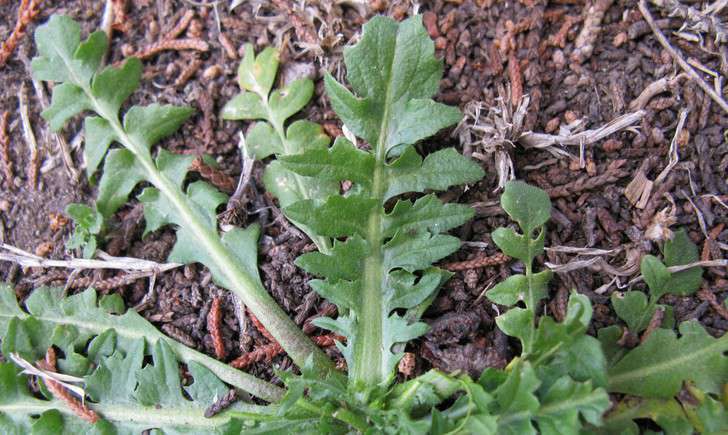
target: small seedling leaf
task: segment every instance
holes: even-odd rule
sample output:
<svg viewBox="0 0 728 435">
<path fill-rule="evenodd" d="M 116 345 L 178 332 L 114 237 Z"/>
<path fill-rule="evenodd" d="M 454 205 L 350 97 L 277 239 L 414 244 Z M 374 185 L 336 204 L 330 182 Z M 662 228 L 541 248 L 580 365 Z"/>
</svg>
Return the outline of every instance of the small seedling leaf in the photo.
<svg viewBox="0 0 728 435">
<path fill-rule="evenodd" d="M 549 197 L 543 190 L 529 185 L 521 181 L 511 181 L 506 184 L 504 191 L 501 197 L 501 205 L 508 215 L 519 224 L 525 235 L 530 237 L 533 231 L 545 224 L 550 219 L 551 203 Z"/>
<path fill-rule="evenodd" d="M 666 241 L 664 248 L 664 254 L 665 264 L 667 267 L 690 264 L 699 260 L 698 250 L 694 243 L 690 240 L 684 228 L 674 232 L 673 238 Z M 699 289 L 703 281 L 702 276 L 703 271 L 701 267 L 696 267 L 672 274 L 670 281 L 666 285 L 666 290 L 670 293 L 682 296 L 688 295 L 693 293 Z"/>
<path fill-rule="evenodd" d="M 671 274 L 660 260 L 651 255 L 645 255 L 642 259 L 640 268 L 645 281 L 649 287 L 652 297 L 658 298 L 669 291 L 667 287 L 668 282 L 671 280 Z"/>
</svg>

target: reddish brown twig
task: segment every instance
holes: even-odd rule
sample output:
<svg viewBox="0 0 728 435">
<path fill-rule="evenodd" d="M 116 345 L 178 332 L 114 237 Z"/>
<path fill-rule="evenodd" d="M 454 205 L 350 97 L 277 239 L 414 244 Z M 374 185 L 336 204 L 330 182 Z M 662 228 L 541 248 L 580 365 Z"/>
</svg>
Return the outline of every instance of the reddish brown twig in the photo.
<svg viewBox="0 0 728 435">
<path fill-rule="evenodd" d="M 213 299 L 210 310 L 207 317 L 207 328 L 212 337 L 216 357 L 220 360 L 224 359 L 226 355 L 222 334 L 221 327 L 222 314 L 220 297 L 216 296 Z"/>
<path fill-rule="evenodd" d="M 416 363 L 415 357 L 414 353 L 409 352 L 405 352 L 402 358 L 398 364 L 398 371 L 406 377 L 410 377 L 414 371 Z"/>
<path fill-rule="evenodd" d="M 248 314 L 251 321 L 256 329 L 269 341 L 276 344 L 276 340 L 274 338 L 257 318 L 253 313 L 248 310 Z"/>
<path fill-rule="evenodd" d="M 330 303 L 326 303 L 320 312 L 312 316 L 307 318 L 304 322 L 303 327 L 303 332 L 308 335 L 312 334 L 317 327 L 312 323 L 316 318 L 323 317 L 334 317 L 337 313 L 337 309 L 336 305 Z"/>
<path fill-rule="evenodd" d="M 163 40 L 152 44 L 144 49 L 132 55 L 134 57 L 141 59 L 147 59 L 162 51 L 170 50 L 174 51 L 189 50 L 193 50 L 205 52 L 209 51 L 209 46 L 206 42 L 199 39 L 184 38 L 184 39 Z"/>
<path fill-rule="evenodd" d="M 481 257 L 469 260 L 457 262 L 448 263 L 441 266 L 443 268 L 450 271 L 459 271 L 494 266 L 506 263 L 512 258 L 502 253 L 498 253 L 491 256 Z"/>
<path fill-rule="evenodd" d="M 722 317 L 728 321 L 728 308 L 718 302 L 715 294 L 705 289 L 701 289 L 697 294 L 700 299 L 708 302 L 713 309 Z"/>
<path fill-rule="evenodd" d="M 725 227 L 725 223 L 720 223 L 710 230 L 707 238 L 705 239 L 701 255 L 701 261 L 709 261 L 713 257 L 717 257 L 714 259 L 721 259 L 719 248 L 715 244 L 718 237 Z"/>
<path fill-rule="evenodd" d="M 259 347 L 250 352 L 243 355 L 230 362 L 230 365 L 241 370 L 254 362 L 266 361 L 270 361 L 275 357 L 284 352 L 284 350 L 256 317 L 248 310 L 249 318 L 254 326 L 270 343 Z M 312 337 L 312 339 L 319 347 L 327 347 L 335 345 L 335 341 L 345 341 L 345 337 L 335 334 L 324 335 Z"/>
<path fill-rule="evenodd" d="M 190 170 L 197 172 L 216 187 L 222 191 L 228 193 L 232 193 L 235 189 L 237 182 L 235 179 L 229 176 L 218 169 L 204 163 L 201 157 L 197 157 L 193 161 L 190 167 Z"/>
<path fill-rule="evenodd" d="M 242 355 L 229 363 L 231 366 L 239 369 L 243 369 L 255 362 L 265 361 L 270 362 L 275 357 L 283 352 L 282 348 L 278 343 L 275 342 L 260 346 L 252 351 Z"/>
<path fill-rule="evenodd" d="M 99 417 L 95 412 L 82 403 L 69 391 L 58 382 L 45 378 L 44 382 L 48 389 L 54 397 L 62 401 L 79 417 L 92 424 L 94 424 L 98 421 Z M 56 372 L 56 356 L 53 348 L 49 347 L 45 357 L 45 361 L 41 361 L 38 365 L 44 370 L 52 372 Z"/>
<path fill-rule="evenodd" d="M 125 33 L 129 30 L 130 25 L 126 13 L 126 0 L 112 0 L 113 20 L 112 25 L 112 29 Z"/>
<path fill-rule="evenodd" d="M 663 321 L 665 312 L 663 308 L 657 308 L 651 319 L 640 340 L 640 344 L 645 343 L 649 337 L 655 330 L 659 328 Z"/>
<path fill-rule="evenodd" d="M 205 410 L 204 415 L 206 418 L 210 418 L 220 413 L 235 403 L 239 398 L 237 390 L 231 388 L 227 393 L 211 405 Z"/>
<path fill-rule="evenodd" d="M 38 7 L 41 1 L 42 0 L 21 0 L 18 10 L 17 20 L 14 28 L 10 35 L 0 48 L 0 67 L 3 67 L 14 51 L 21 38 L 24 36 L 26 28 L 34 19 L 38 15 L 40 11 Z"/>
<path fill-rule="evenodd" d="M 508 72 L 511 89 L 511 104 L 516 108 L 520 102 L 523 95 L 523 78 L 519 61 L 513 50 L 510 52 L 508 64 Z"/>
<path fill-rule="evenodd" d="M 193 59 L 186 65 L 177 78 L 174 83 L 174 86 L 177 87 L 184 86 L 199 70 L 202 64 L 203 63 L 201 59 Z"/>
<path fill-rule="evenodd" d="M 9 150 L 10 150 L 10 140 L 7 133 L 8 125 L 9 112 L 5 111 L 0 118 L 0 159 L 2 159 L 3 168 L 5 176 L 9 189 L 13 189 L 14 185 L 13 181 L 14 177 L 14 173 Z"/>
<path fill-rule="evenodd" d="M 573 25 L 581 21 L 581 17 L 573 15 L 568 15 L 563 18 L 562 24 L 560 28 L 556 34 L 549 36 L 547 43 L 553 46 L 564 48 L 566 43 L 566 39 L 569 32 Z"/>
<path fill-rule="evenodd" d="M 239 369 L 243 369 L 255 362 L 265 361 L 269 362 L 278 355 L 284 353 L 283 349 L 276 341 L 260 346 L 252 351 L 241 356 L 230 362 L 230 365 Z M 311 338 L 319 347 L 329 347 L 335 345 L 336 341 L 345 341 L 345 337 L 334 334 L 320 335 Z M 261 326 L 256 319 L 252 321 L 256 327 Z M 264 335 L 269 334 L 264 328 Z M 251 320 L 255 318 L 251 316 Z"/>
<path fill-rule="evenodd" d="M 337 334 L 331 334 L 321 335 L 312 337 L 312 340 L 320 347 L 327 347 L 334 346 L 337 341 L 344 342 L 346 338 Z"/>
<path fill-rule="evenodd" d="M 167 32 L 163 39 L 166 40 L 172 40 L 176 38 L 185 31 L 194 17 L 195 13 L 193 9 L 189 9 L 181 18 L 174 27 Z"/>
</svg>

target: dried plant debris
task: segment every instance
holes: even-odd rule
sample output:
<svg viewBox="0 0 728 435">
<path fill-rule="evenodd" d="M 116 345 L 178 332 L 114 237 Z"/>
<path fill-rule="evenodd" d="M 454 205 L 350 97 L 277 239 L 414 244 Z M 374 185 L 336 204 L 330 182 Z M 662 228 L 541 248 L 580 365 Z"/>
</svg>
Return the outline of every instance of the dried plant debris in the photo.
<svg viewBox="0 0 728 435">
<path fill-rule="evenodd" d="M 690 5 L 684 4 L 677 0 L 650 0 L 652 4 L 661 8 L 670 16 L 674 16 L 679 17 L 685 20 L 678 33 L 689 33 L 695 36 L 697 40 L 703 41 L 703 34 L 707 33 L 714 37 L 715 44 L 728 43 L 728 25 L 719 15 L 721 9 L 726 7 L 726 2 L 716 1 L 701 10 Z"/>
<path fill-rule="evenodd" d="M 504 188 L 506 182 L 516 177 L 510 150 L 516 143 L 527 149 L 543 149 L 558 157 L 571 157 L 571 153 L 559 146 L 579 146 L 579 156 L 583 159 L 584 147 L 597 142 L 619 131 L 630 128 L 642 119 L 646 112 L 641 110 L 623 115 L 599 128 L 581 131 L 583 121 L 577 120 L 570 124 L 562 127 L 558 135 L 524 131 L 524 124 L 530 100 L 530 96 L 524 95 L 515 106 L 511 103 L 510 90 L 501 89 L 500 95 L 496 100 L 497 105 L 487 108 L 480 102 L 472 102 L 466 105 L 464 118 L 452 134 L 457 135 L 466 153 L 471 152 L 473 157 L 483 161 L 493 158 L 498 175 L 498 189 Z"/>
</svg>

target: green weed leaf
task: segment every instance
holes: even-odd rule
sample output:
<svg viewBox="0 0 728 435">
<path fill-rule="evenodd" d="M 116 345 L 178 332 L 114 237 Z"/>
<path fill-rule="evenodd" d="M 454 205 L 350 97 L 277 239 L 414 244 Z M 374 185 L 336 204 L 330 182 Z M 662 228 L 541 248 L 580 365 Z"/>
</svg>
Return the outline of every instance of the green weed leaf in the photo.
<svg viewBox="0 0 728 435">
<path fill-rule="evenodd" d="M 69 83 L 64 83 L 57 86 L 54 90 L 50 106 L 42 112 L 42 117 L 48 121 L 53 131 L 59 131 L 65 124 L 67 120 L 82 112 L 91 108 L 92 104 L 80 87 Z"/>
<path fill-rule="evenodd" d="M 422 159 L 413 146 L 406 146 L 401 156 L 389 164 L 385 166 L 388 182 L 384 196 L 387 199 L 406 192 L 424 192 L 428 190 L 444 190 L 451 186 L 466 183 L 471 183 L 482 178 L 483 172 L 477 164 L 451 148 L 437 151 Z"/>
<path fill-rule="evenodd" d="M 254 49 L 252 44 L 246 44 L 244 48 L 245 52 L 244 58 L 238 69 L 238 82 L 241 88 L 259 94 L 267 95 L 270 91 L 275 79 L 279 61 L 279 55 L 276 49 L 270 47 L 266 48 L 259 54 L 255 56 Z"/>
<path fill-rule="evenodd" d="M 442 62 L 434 57 L 434 45 L 421 23 L 421 17 L 417 16 L 399 23 L 385 17 L 375 17 L 365 25 L 361 41 L 356 45 L 345 50 L 344 57 L 348 69 L 347 77 L 358 99 L 328 75 L 325 80 L 327 91 L 334 109 L 351 131 L 371 144 L 382 143 L 385 147 L 382 151 L 388 153 L 399 145 L 413 144 L 460 120 L 461 116 L 458 110 L 435 102 L 429 99 L 437 90 L 442 72 Z"/>
<path fill-rule="evenodd" d="M 538 273 L 532 273 L 532 263 L 535 257 L 543 253 L 544 247 L 545 231 L 543 227 L 550 217 L 551 204 L 547 194 L 542 190 L 519 181 L 510 181 L 506 185 L 501 198 L 501 205 L 508 215 L 518 223 L 523 233 L 521 234 L 510 228 L 498 228 L 492 234 L 493 241 L 506 254 L 524 262 L 526 270 L 524 275 L 515 275 L 510 277 L 505 281 L 497 285 L 487 293 L 487 297 L 494 302 L 510 306 L 521 300 L 525 302 L 527 308 L 535 310 L 537 302 L 547 296 L 548 283 L 552 275 L 549 270 Z M 535 231 L 539 233 L 534 236 Z"/>
<path fill-rule="evenodd" d="M 87 175 L 90 179 L 96 171 L 103 160 L 112 142 L 117 140 L 116 134 L 108 121 L 102 118 L 89 116 L 85 118 L 84 123 L 85 144 L 84 151 L 84 159 L 86 163 L 86 169 Z"/>
<path fill-rule="evenodd" d="M 120 207 L 127 202 L 129 193 L 145 178 L 145 172 L 132 152 L 126 149 L 114 149 L 109 152 L 106 158 L 104 166 L 104 171 L 99 184 L 99 192 L 96 204 L 97 209 L 105 218 L 109 218 Z"/>
<path fill-rule="evenodd" d="M 478 166 L 452 149 L 440 150 L 423 159 L 411 145 L 460 120 L 459 111 L 432 101 L 442 72 L 442 62 L 434 58 L 434 47 L 418 17 L 401 22 L 378 16 L 366 25 L 360 42 L 345 51 L 346 75 L 357 97 L 327 76 L 326 88 L 333 107 L 349 129 L 372 145 L 370 150 L 361 149 L 347 139 L 337 138 L 332 147 L 318 125 L 296 121 L 286 128 L 286 120 L 301 109 L 313 94 L 311 81 L 299 80 L 282 89 L 270 91 L 264 82 L 276 73 L 271 51 L 254 56 L 249 49 L 240 67 L 238 77 L 243 93 L 227 105 L 222 115 L 234 119 L 261 118 L 248 135 L 247 144 L 258 159 L 275 153 L 277 159 L 267 166 L 264 179 L 267 189 L 276 195 L 287 217 L 310 236 L 320 251 L 302 255 L 296 264 L 321 279 L 310 282 L 313 289 L 340 306 L 338 319 L 319 318 L 315 324 L 346 336 L 346 343 L 338 344 L 348 363 L 352 389 L 386 385 L 392 380 L 393 369 L 401 357 L 401 344 L 426 332 L 426 325 L 416 321 L 448 274 L 431 267 L 433 263 L 459 249 L 459 239 L 442 233 L 471 219 L 473 210 L 458 204 L 444 204 L 433 194 L 413 200 L 396 201 L 385 212 L 385 202 L 402 193 L 447 189 L 452 185 L 479 180 L 484 173 Z M 339 182 L 353 183 L 347 193 L 340 194 Z M 408 310 L 403 316 L 394 310 Z"/>
<path fill-rule="evenodd" d="M 653 332 L 645 343 L 627 353 L 624 357 L 609 368 L 609 390 L 645 397 L 668 399 L 676 395 L 685 380 L 692 380 L 699 388 L 716 394 L 728 379 L 728 358 L 724 354 L 728 348 L 728 335 L 718 339 L 712 337 L 696 322 L 690 321 L 680 324 L 680 339 L 672 330 L 658 329 Z"/>
<path fill-rule="evenodd" d="M 75 224 L 74 232 L 65 246 L 69 249 L 83 248 L 83 258 L 91 258 L 96 250 L 97 242 L 96 237 L 101 232 L 103 223 L 103 216 L 97 211 L 85 205 L 72 203 L 66 207 L 66 212 L 73 220 Z"/>
<path fill-rule="evenodd" d="M 501 205 L 508 215 L 519 224 L 525 235 L 529 236 L 533 231 L 547 222 L 550 217 L 551 203 L 547 194 L 542 190 L 520 181 L 513 181 L 506 184 L 501 200 Z"/>
<path fill-rule="evenodd" d="M 80 27 L 69 18 L 55 15 L 45 24 L 38 27 L 35 34 L 39 55 L 32 64 L 36 79 L 61 82 L 55 86 L 51 105 L 43 114 L 54 129 L 60 128 L 70 117 L 87 110 L 95 113 L 84 121 L 87 144 L 85 152 L 90 177 L 104 160 L 104 170 L 99 183 L 99 194 L 95 208 L 107 220 L 126 202 L 131 191 L 144 180 L 152 184 L 141 195 L 147 221 L 147 231 L 169 224 L 178 225 L 177 242 L 169 259 L 187 262 L 200 261 L 211 269 L 215 281 L 234 291 L 264 325 L 277 324 L 273 334 L 292 358 L 300 364 L 312 353 L 321 367 L 332 368 L 331 364 L 322 351 L 311 342 L 264 289 L 255 266 L 256 239 L 247 234 L 257 234 L 257 229 L 232 231 L 224 236 L 217 229 L 216 208 L 228 198 L 207 184 L 198 182 L 185 186 L 184 181 L 192 158 L 159 151 L 155 161 L 151 148 L 164 138 L 174 133 L 194 113 L 191 108 L 157 104 L 130 107 L 124 114 L 118 113 L 125 101 L 138 87 L 142 68 L 139 60 L 129 59 L 119 68 L 111 67 L 98 71 L 108 44 L 104 32 L 94 32 L 85 42 L 80 42 Z M 257 89 L 270 89 L 277 60 L 264 56 L 251 73 Z M 290 94 L 281 93 L 278 97 L 280 104 L 301 104 Z M 70 244 L 84 243 L 83 237 L 76 236 Z M 87 240 L 87 256 L 92 252 L 92 240 Z M 123 147 L 108 151 L 114 141 Z"/>
<path fill-rule="evenodd" d="M 94 77 L 92 83 L 92 93 L 98 97 L 99 107 L 105 115 L 117 116 L 122 104 L 133 94 L 133 92 L 138 88 L 142 72 L 142 63 L 136 58 L 128 58 L 120 68 L 112 67 L 106 68 Z"/>
<path fill-rule="evenodd" d="M 92 290 L 64 298 L 62 289 L 38 288 L 26 299 L 27 312 L 17 306 L 13 292 L 8 286 L 1 286 L 0 293 L 0 332 L 7 332 L 3 340 L 3 355 L 17 352 L 31 363 L 44 355 L 48 346 L 55 345 L 61 349 L 67 358 L 59 360 L 59 369 L 65 373 L 69 355 L 86 362 L 84 371 L 71 374 L 83 377 L 87 406 L 97 412 L 102 420 L 93 426 L 79 419 L 61 400 L 47 400 L 32 395 L 27 391 L 28 380 L 13 363 L 0 363 L 0 431 L 4 433 L 24 433 L 41 428 L 56 433 L 92 433 L 95 429 L 102 433 L 137 433 L 149 429 L 157 428 L 172 434 L 189 432 L 226 433 L 233 426 L 240 426 L 240 422 L 224 415 L 209 419 L 203 416 L 203 411 L 227 390 L 222 380 L 246 389 L 256 385 L 264 387 L 257 392 L 271 399 L 281 396 L 281 389 L 269 389 L 269 385 L 166 337 L 131 309 L 122 315 L 113 315 L 105 309 Z M 185 362 L 194 381 L 185 389 L 192 400 L 183 397 L 178 362 Z M 241 410 L 254 412 L 265 408 L 239 404 Z M 27 341 L 16 339 L 22 337 L 46 337 Z M 146 354 L 152 354 L 149 362 L 145 363 Z"/>
<path fill-rule="evenodd" d="M 640 268 L 646 282 L 650 289 L 651 293 L 654 298 L 658 298 L 669 291 L 666 287 L 671 278 L 671 274 L 660 260 L 655 257 L 650 255 L 646 255 L 642 259 Z"/>
<path fill-rule="evenodd" d="M 664 252 L 665 265 L 668 267 L 689 264 L 698 261 L 699 257 L 697 247 L 689 238 L 685 230 L 681 229 L 674 232 L 673 238 L 665 241 Z M 702 276 L 703 271 L 701 267 L 695 267 L 690 269 L 672 274 L 671 278 L 665 286 L 670 293 L 682 296 L 691 294 L 698 290 L 703 281 Z"/>
<path fill-rule="evenodd" d="M 128 134 L 138 143 L 142 144 L 148 149 L 163 138 L 172 134 L 194 113 L 193 109 L 186 107 L 178 107 L 170 105 L 158 105 L 157 103 L 147 106 L 135 106 L 130 109 L 124 117 L 124 127 Z"/>
<path fill-rule="evenodd" d="M 80 37 L 80 26 L 71 19 L 65 16 L 53 15 L 46 25 L 39 27 L 35 34 L 35 41 L 39 56 L 32 60 L 33 75 L 38 80 L 60 82 L 71 82 L 77 85 L 88 84 L 92 76 L 96 71 L 106 50 L 107 42 L 103 32 L 96 32 L 90 35 L 88 39 L 81 44 Z"/>
</svg>

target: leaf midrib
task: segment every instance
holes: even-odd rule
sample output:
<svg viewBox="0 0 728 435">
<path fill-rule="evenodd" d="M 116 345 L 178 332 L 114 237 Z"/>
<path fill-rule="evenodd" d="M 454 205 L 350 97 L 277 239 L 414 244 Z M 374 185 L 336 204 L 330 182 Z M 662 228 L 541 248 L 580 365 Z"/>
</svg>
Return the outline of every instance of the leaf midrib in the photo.
<svg viewBox="0 0 728 435">
<path fill-rule="evenodd" d="M 88 84 L 79 79 L 72 67 L 72 61 L 59 50 L 54 42 L 52 45 L 64 63 L 69 72 L 72 83 L 82 89 L 91 103 L 94 111 L 108 122 L 116 134 L 116 140 L 135 155 L 146 173 L 146 178 L 166 196 L 179 213 L 189 230 L 196 234 L 198 240 L 232 285 L 230 289 L 239 296 L 251 310 L 268 328 L 278 341 L 299 366 L 303 365 L 308 356 L 313 356 L 318 366 L 325 370 L 333 370 L 333 365 L 329 359 L 287 316 L 263 287 L 240 268 L 217 234 L 213 234 L 204 226 L 183 197 L 181 190 L 157 169 L 148 150 L 134 141 L 123 128 L 116 113 L 107 113 L 104 107 L 93 94 Z M 281 395 L 272 393 L 280 389 L 264 381 L 257 380 L 270 386 L 263 394 L 269 400 Z M 253 392 L 248 386 L 247 390 L 257 395 L 261 392 L 260 388 Z"/>
<path fill-rule="evenodd" d="M 122 423 L 148 425 L 155 427 L 183 426 L 205 428 L 215 428 L 226 423 L 230 420 L 230 415 L 222 414 L 208 419 L 202 415 L 205 410 L 191 406 L 185 406 L 170 408 L 147 407 L 142 405 L 93 403 L 88 403 L 90 409 L 99 413 L 102 418 L 111 422 Z M 0 405 L 0 413 L 12 413 L 12 415 L 35 415 L 51 410 L 56 410 L 70 417 L 78 419 L 77 415 L 72 412 L 64 403 L 58 400 L 46 401 L 32 398 L 16 401 L 8 405 Z"/>
<path fill-rule="evenodd" d="M 649 375 L 653 375 L 656 373 L 666 372 L 675 367 L 686 363 L 692 360 L 698 360 L 706 354 L 710 354 L 714 351 L 719 351 L 724 346 L 728 347 L 728 334 L 699 350 L 679 356 L 675 358 L 664 360 L 638 369 L 632 370 L 610 377 L 608 381 L 609 385 L 610 391 L 614 391 L 614 386 L 635 379 L 639 379 Z"/>
<path fill-rule="evenodd" d="M 358 318 L 354 354 L 355 365 L 351 376 L 354 383 L 362 382 L 369 386 L 374 386 L 384 381 L 388 377 L 385 354 L 390 350 L 384 348 L 384 319 L 387 315 L 382 299 L 385 274 L 383 267 L 384 262 L 383 243 L 383 206 L 386 183 L 384 179 L 386 174 L 385 169 L 386 150 L 392 94 L 392 81 L 396 52 L 396 36 L 393 56 L 388 68 L 389 69 L 382 120 L 376 146 L 374 170 L 372 185 L 372 198 L 377 201 L 377 205 L 371 209 L 368 220 L 366 238 L 369 244 L 370 254 L 365 261 L 362 283 L 362 315 Z"/>
</svg>

